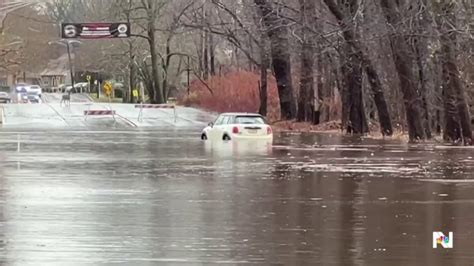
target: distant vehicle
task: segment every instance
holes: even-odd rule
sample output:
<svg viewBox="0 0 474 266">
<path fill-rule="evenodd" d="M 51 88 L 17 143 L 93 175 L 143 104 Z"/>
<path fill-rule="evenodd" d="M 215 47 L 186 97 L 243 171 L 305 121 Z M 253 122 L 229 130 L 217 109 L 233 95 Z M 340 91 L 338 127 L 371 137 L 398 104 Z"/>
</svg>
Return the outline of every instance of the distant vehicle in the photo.
<svg viewBox="0 0 474 266">
<path fill-rule="evenodd" d="M 58 92 L 62 93 L 66 93 L 72 90 L 72 86 L 70 85 L 62 84 L 57 87 Z"/>
<path fill-rule="evenodd" d="M 19 84 L 16 84 L 15 88 L 15 92 L 19 94 L 26 94 L 28 91 L 28 87 L 29 85 L 21 83 L 17 83 Z"/>
<path fill-rule="evenodd" d="M 15 87 L 15 92 L 17 95 L 18 102 L 29 103 L 42 103 L 42 91 L 43 91 L 41 87 L 37 85 L 30 85 L 22 83 L 18 83 Z"/>
<path fill-rule="evenodd" d="M 30 92 L 29 91 L 26 95 L 26 98 L 28 102 L 33 103 L 42 103 L 41 94 L 38 94 L 34 91 Z"/>
<path fill-rule="evenodd" d="M 271 126 L 266 121 L 264 117 L 258 114 L 248 113 L 222 113 L 215 121 L 210 123 L 201 133 L 201 139 L 204 140 L 210 139 L 211 140 L 218 140 L 218 139 L 227 141 L 232 140 L 241 140 L 245 139 L 252 140 L 262 140 L 273 141 L 273 132 Z"/>
<path fill-rule="evenodd" d="M 42 88 L 40 86 L 36 85 L 31 85 L 27 87 L 27 93 L 35 94 L 40 95 L 42 95 Z"/>
<path fill-rule="evenodd" d="M 0 86 L 0 103 L 10 103 L 11 101 L 10 88 L 5 86 L 6 87 Z"/>
<path fill-rule="evenodd" d="M 89 85 L 89 83 L 85 82 L 79 82 L 81 83 L 76 83 L 74 86 L 75 90 L 78 91 L 84 91 L 84 93 L 87 89 L 88 91 Z"/>
<path fill-rule="evenodd" d="M 39 85 L 29 85 L 22 83 L 17 83 L 15 87 L 15 92 L 18 93 L 23 93 L 21 94 L 30 93 L 40 95 L 41 95 L 43 90 L 42 89 Z"/>
<path fill-rule="evenodd" d="M 65 86 L 64 91 L 64 93 L 69 93 L 70 91 L 74 93 L 76 92 L 76 89 L 71 86 Z"/>
</svg>

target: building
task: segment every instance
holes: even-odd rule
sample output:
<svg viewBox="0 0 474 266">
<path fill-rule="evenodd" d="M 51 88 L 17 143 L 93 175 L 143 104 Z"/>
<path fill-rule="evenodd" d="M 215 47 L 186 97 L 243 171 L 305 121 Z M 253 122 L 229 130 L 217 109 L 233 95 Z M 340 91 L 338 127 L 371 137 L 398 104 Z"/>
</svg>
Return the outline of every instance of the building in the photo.
<svg viewBox="0 0 474 266">
<path fill-rule="evenodd" d="M 40 73 L 41 79 L 41 84 L 43 88 L 47 91 L 52 91 L 59 87 L 60 85 L 65 84 L 71 84 L 70 76 L 68 55 L 66 54 L 56 59 L 50 60 L 47 66 L 44 71 Z"/>
<path fill-rule="evenodd" d="M 34 73 L 30 72 L 20 72 L 16 73 L 8 72 L 1 72 L 0 75 L 0 86 L 5 86 L 12 87 L 16 84 L 21 83 L 36 85 L 41 85 L 41 80 L 39 74 Z"/>
</svg>

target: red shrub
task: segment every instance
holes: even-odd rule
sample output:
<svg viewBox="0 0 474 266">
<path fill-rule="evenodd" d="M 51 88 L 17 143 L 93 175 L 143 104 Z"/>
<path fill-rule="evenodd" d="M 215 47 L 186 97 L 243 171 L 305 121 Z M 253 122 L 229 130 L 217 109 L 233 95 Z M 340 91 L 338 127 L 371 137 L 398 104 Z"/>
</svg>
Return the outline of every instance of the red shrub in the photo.
<svg viewBox="0 0 474 266">
<path fill-rule="evenodd" d="M 258 83 L 260 76 L 251 72 L 240 71 L 231 73 L 221 76 L 214 76 L 205 81 L 207 86 L 202 82 L 198 80 L 194 80 L 191 85 L 190 94 L 180 98 L 179 100 L 183 105 L 198 107 L 211 111 L 220 112 L 258 112 L 260 104 L 259 96 Z M 267 116 L 269 120 L 277 120 L 280 116 L 278 92 L 275 80 L 272 78 L 268 80 L 268 112 Z M 209 89 L 212 90 L 213 94 L 210 93 Z"/>
</svg>

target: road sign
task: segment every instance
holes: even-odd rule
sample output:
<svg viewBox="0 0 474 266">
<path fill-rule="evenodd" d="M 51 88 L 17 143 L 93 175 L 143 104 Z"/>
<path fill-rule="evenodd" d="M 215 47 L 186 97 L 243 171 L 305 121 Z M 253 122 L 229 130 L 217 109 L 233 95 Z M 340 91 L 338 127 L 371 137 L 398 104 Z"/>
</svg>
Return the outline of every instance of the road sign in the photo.
<svg viewBox="0 0 474 266">
<path fill-rule="evenodd" d="M 132 93 L 133 93 L 133 97 L 138 98 L 139 97 L 139 93 L 137 89 L 134 89 Z"/>
<path fill-rule="evenodd" d="M 64 39 L 75 39 L 79 38 L 86 39 L 92 39 L 115 38 L 126 38 L 130 37 L 131 33 L 130 23 L 63 23 L 61 26 L 61 37 Z"/>
<path fill-rule="evenodd" d="M 111 83 L 110 82 L 106 82 L 104 85 L 104 89 L 105 93 L 107 96 L 111 96 L 113 88 Z"/>
<path fill-rule="evenodd" d="M 91 77 L 92 76 L 88 75 L 87 74 L 86 79 L 89 83 L 91 81 Z"/>
</svg>

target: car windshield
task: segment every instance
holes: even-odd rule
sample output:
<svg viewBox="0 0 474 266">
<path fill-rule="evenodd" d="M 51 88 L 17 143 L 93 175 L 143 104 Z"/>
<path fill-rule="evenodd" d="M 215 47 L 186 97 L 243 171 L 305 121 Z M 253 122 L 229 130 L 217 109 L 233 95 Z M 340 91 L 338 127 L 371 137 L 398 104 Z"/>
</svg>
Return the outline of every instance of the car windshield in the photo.
<svg viewBox="0 0 474 266">
<path fill-rule="evenodd" d="M 236 124 L 265 124 L 265 120 L 260 116 L 237 116 L 235 120 Z"/>
</svg>

